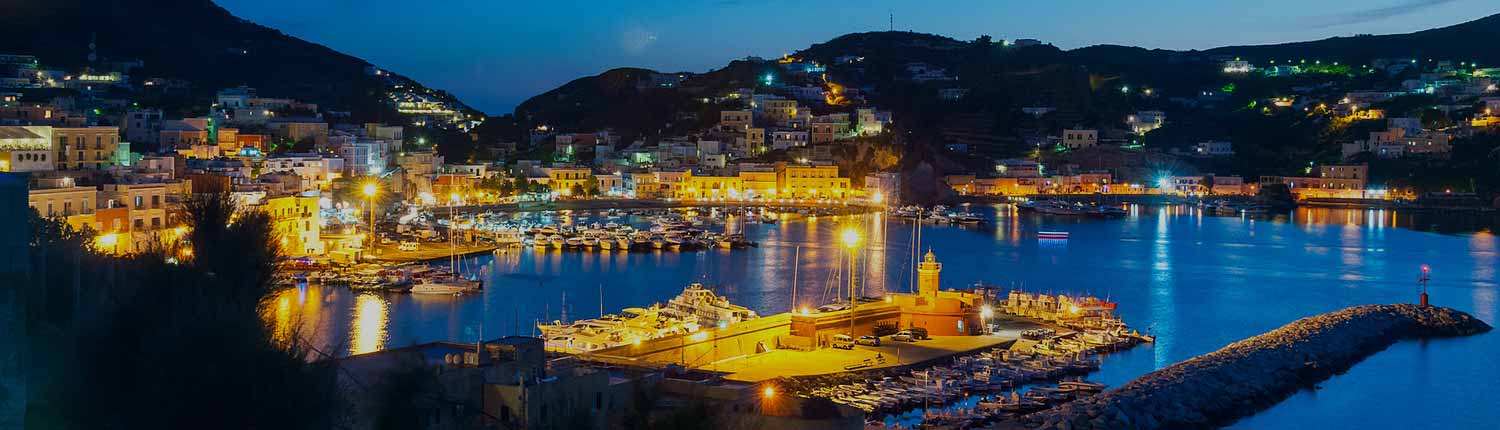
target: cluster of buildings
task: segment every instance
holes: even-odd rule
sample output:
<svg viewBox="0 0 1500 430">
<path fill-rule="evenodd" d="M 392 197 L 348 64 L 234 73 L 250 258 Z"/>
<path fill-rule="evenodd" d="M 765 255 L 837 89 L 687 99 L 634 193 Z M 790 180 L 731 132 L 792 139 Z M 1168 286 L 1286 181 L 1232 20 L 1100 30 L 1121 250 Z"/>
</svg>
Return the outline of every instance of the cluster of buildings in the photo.
<svg viewBox="0 0 1500 430">
<path fill-rule="evenodd" d="M 1031 160 L 1017 159 L 1007 159 L 997 162 L 995 174 L 990 177 L 978 177 L 974 175 L 946 175 L 943 180 L 955 193 L 965 196 L 1027 196 L 1047 194 L 1165 194 L 1189 196 L 1222 195 L 1255 195 L 1264 184 L 1285 184 L 1298 199 L 1324 198 L 1384 199 L 1394 197 L 1388 190 L 1369 187 L 1369 169 L 1367 165 L 1326 165 L 1317 167 L 1315 176 L 1265 176 L 1247 181 L 1242 176 L 1209 174 L 1197 175 L 1180 175 L 1164 174 L 1151 181 L 1133 182 L 1118 181 L 1110 171 L 1079 171 L 1075 166 L 1065 165 L 1057 173 L 1047 171 L 1046 166 Z M 1216 142 L 1207 142 L 1199 147 L 1213 149 Z M 1309 167 L 1308 172 L 1313 174 L 1313 168 Z"/>
<path fill-rule="evenodd" d="M 1453 149 L 1450 143 L 1453 137 L 1450 133 L 1424 129 L 1420 118 L 1387 118 L 1387 130 L 1370 132 L 1367 140 L 1342 143 L 1342 157 L 1347 160 L 1359 154 L 1366 153 L 1375 155 L 1381 158 L 1421 157 L 1434 158 L 1447 158 Z"/>
<path fill-rule="evenodd" d="M 0 112 L 0 172 L 24 172 L 30 174 L 30 207 L 42 216 L 61 218 L 78 228 L 88 227 L 98 234 L 98 246 L 112 252 L 134 252 L 181 235 L 186 223 L 183 204 L 194 194 L 227 193 L 241 203 L 271 213 L 284 251 L 291 255 L 322 255 L 360 248 L 359 241 L 341 230 L 326 235 L 322 229 L 330 223 L 326 212 L 350 205 L 330 202 L 327 196 L 338 178 L 387 174 L 403 139 L 403 127 L 380 124 L 330 124 L 322 120 L 315 105 L 288 99 L 258 97 L 253 89 L 242 87 L 219 91 L 208 116 L 192 118 L 165 118 L 160 110 L 132 108 L 119 115 L 79 114 L 66 103 L 7 104 Z M 404 158 L 399 160 L 423 173 L 410 176 L 431 182 L 442 159 L 430 156 L 424 168 Z M 273 151 L 277 145 L 306 145 L 307 153 Z M 408 175 L 387 175 L 392 185 L 410 185 L 400 179 Z"/>
<path fill-rule="evenodd" d="M 549 168 L 534 160 L 519 160 L 504 170 L 512 176 L 547 185 L 557 197 L 579 197 L 576 192 L 587 190 L 587 195 L 620 198 L 656 198 L 694 200 L 817 202 L 845 201 L 859 196 L 892 195 L 895 187 L 893 174 L 877 174 L 855 183 L 833 162 L 837 148 L 860 141 L 856 138 L 881 135 L 891 123 L 890 112 L 869 108 L 844 108 L 860 98 L 857 91 L 826 81 L 819 85 L 793 85 L 779 82 L 769 73 L 757 89 L 740 88 L 703 101 L 721 106 L 716 123 L 690 135 L 665 137 L 655 142 L 636 141 L 622 146 L 619 136 L 607 130 L 592 132 L 563 132 L 541 124 L 531 131 L 531 144 L 551 147 L 555 163 Z M 804 78 L 822 73 L 825 66 L 788 57 L 774 63 L 781 74 Z M 681 86 L 685 74 L 655 74 L 641 79 L 640 85 L 651 88 Z M 782 151 L 790 161 L 762 162 L 751 160 L 773 151 Z M 814 114 L 813 107 L 832 111 L 821 115 Z"/>
</svg>

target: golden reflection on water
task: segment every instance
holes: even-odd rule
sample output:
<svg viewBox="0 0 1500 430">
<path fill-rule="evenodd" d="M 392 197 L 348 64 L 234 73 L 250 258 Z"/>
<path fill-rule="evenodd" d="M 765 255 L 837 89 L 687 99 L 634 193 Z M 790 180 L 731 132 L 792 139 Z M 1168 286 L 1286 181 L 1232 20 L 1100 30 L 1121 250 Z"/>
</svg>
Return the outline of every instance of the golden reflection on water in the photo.
<svg viewBox="0 0 1500 430">
<path fill-rule="evenodd" d="M 296 292 L 288 288 L 288 290 L 284 290 L 277 294 L 276 303 L 271 313 L 272 331 L 272 340 L 278 344 L 286 342 L 290 337 L 292 330 L 291 294 Z"/>
<path fill-rule="evenodd" d="M 388 305 L 384 298 L 374 294 L 361 294 L 356 299 L 356 305 L 354 311 L 354 322 L 351 335 L 351 354 L 358 354 L 377 351 L 383 348 L 387 336 L 388 312 Z"/>
</svg>

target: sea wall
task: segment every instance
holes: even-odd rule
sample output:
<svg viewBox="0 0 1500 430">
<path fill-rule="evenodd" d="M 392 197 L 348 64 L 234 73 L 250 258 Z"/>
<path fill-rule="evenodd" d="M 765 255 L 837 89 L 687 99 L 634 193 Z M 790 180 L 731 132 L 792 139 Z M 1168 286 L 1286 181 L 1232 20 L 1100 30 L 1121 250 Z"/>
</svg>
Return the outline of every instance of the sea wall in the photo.
<svg viewBox="0 0 1500 430">
<path fill-rule="evenodd" d="M 1217 351 L 1156 370 L 1115 389 L 1026 417 L 1026 426 L 1047 429 L 1200 429 L 1228 425 L 1240 418 L 1262 411 L 1300 390 L 1345 371 L 1363 359 L 1401 339 L 1471 335 L 1491 330 L 1489 325 L 1465 313 L 1445 308 L 1403 304 L 1359 306 L 1297 320 L 1278 329 L 1231 344 Z"/>
</svg>

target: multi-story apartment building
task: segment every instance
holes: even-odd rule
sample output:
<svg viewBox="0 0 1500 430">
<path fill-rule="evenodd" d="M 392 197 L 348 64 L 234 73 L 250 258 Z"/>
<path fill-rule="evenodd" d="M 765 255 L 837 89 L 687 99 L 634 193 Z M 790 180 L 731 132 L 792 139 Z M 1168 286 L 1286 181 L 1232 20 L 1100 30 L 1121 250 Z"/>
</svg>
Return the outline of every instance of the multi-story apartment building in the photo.
<svg viewBox="0 0 1500 430">
<path fill-rule="evenodd" d="M 119 142 L 119 128 L 112 126 L 97 126 L 93 127 L 58 127 L 51 129 L 54 142 L 53 148 L 56 152 L 56 170 L 106 170 L 115 164 Z"/>
<path fill-rule="evenodd" d="M 586 167 L 582 167 L 567 165 L 557 165 L 553 167 L 545 169 L 552 191 L 564 196 L 573 196 L 574 192 L 573 188 L 576 186 L 582 189 L 595 185 L 591 169 Z"/>
<path fill-rule="evenodd" d="M 289 155 L 265 159 L 261 169 L 262 174 L 274 172 L 291 172 L 301 177 L 305 188 L 327 189 L 332 181 L 342 176 L 344 171 L 344 160 L 340 158 L 332 158 L 314 154 L 287 154 Z"/>
<path fill-rule="evenodd" d="M 168 183 L 160 182 L 151 182 L 147 183 L 136 183 L 104 184 L 99 194 L 100 208 L 128 208 L 129 230 L 135 232 L 151 231 L 168 227 L 167 213 Z"/>
<path fill-rule="evenodd" d="M 804 165 L 780 163 L 778 167 L 778 185 L 781 191 L 777 197 L 801 199 L 841 199 L 849 196 L 850 188 L 850 179 L 839 176 L 838 166 L 829 164 L 810 164 Z"/>
<path fill-rule="evenodd" d="M 324 251 L 320 230 L 318 198 L 296 195 L 270 198 L 264 200 L 260 209 L 270 216 L 273 227 L 273 233 L 283 252 L 291 256 L 314 255 L 321 255 Z"/>
</svg>

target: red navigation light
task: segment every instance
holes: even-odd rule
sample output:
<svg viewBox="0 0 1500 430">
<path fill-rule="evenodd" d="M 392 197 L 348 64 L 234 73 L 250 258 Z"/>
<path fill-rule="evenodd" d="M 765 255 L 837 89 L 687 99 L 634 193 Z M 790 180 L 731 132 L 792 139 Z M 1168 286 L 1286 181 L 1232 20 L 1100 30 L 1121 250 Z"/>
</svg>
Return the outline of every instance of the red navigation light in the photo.
<svg viewBox="0 0 1500 430">
<path fill-rule="evenodd" d="M 1424 273 L 1429 273 L 1430 271 L 1430 266 L 1426 264 L 1422 264 L 1424 265 L 1421 265 L 1421 271 Z"/>
</svg>

